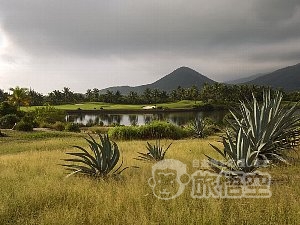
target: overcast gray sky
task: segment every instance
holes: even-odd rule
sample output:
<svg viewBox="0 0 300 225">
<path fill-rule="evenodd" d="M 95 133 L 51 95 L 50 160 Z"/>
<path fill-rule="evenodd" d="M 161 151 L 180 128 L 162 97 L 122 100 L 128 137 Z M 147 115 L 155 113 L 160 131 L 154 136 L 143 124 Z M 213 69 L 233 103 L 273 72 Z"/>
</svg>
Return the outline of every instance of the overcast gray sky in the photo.
<svg viewBox="0 0 300 225">
<path fill-rule="evenodd" d="M 30 87 L 44 93 L 67 86 L 75 91 L 84 92 L 89 88 L 103 88 L 119 85 L 129 85 L 133 86 L 152 82 L 181 66 L 188 66 L 216 81 L 223 81 L 257 73 L 271 71 L 300 62 L 300 0 L 144 0 L 4 0 L 0 0 L 0 90 L 15 86 Z"/>
</svg>

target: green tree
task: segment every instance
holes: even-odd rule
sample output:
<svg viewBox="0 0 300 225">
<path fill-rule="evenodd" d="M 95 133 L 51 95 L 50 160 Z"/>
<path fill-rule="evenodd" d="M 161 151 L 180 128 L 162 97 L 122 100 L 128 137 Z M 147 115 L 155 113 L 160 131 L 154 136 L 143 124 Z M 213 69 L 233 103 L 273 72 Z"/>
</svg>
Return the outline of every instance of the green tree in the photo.
<svg viewBox="0 0 300 225">
<path fill-rule="evenodd" d="M 152 103 L 152 90 L 150 88 L 146 88 L 143 93 L 143 100 L 147 103 Z"/>
<path fill-rule="evenodd" d="M 199 95 L 199 91 L 197 87 L 194 85 L 189 89 L 189 92 L 190 98 L 194 100 L 195 101 L 195 105 L 197 100 L 197 99 Z"/>
<path fill-rule="evenodd" d="M 21 88 L 18 86 L 14 88 L 10 88 L 9 90 L 13 92 L 12 93 L 9 97 L 9 102 L 16 106 L 17 106 L 18 109 L 20 109 L 20 106 L 28 106 L 30 104 L 30 100 L 29 93 L 27 88 Z"/>
<path fill-rule="evenodd" d="M 7 101 L 8 99 L 8 93 L 6 92 L 3 91 L 5 90 L 0 89 L 0 102 Z"/>
<path fill-rule="evenodd" d="M 139 97 L 137 93 L 138 92 L 130 91 L 127 97 L 130 104 L 137 104 L 139 100 Z"/>
<path fill-rule="evenodd" d="M 30 105 L 33 106 L 43 105 L 44 103 L 44 96 L 42 94 L 37 92 L 32 89 L 30 89 L 28 93 L 29 97 L 31 101 L 30 100 Z"/>
</svg>

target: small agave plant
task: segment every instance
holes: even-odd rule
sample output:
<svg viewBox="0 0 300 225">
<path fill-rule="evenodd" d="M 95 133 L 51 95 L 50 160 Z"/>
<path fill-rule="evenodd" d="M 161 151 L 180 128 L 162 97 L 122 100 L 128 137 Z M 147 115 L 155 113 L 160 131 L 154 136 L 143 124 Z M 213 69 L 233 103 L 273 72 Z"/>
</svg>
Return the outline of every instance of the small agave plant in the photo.
<svg viewBox="0 0 300 225">
<path fill-rule="evenodd" d="M 85 138 L 89 145 L 90 151 L 89 151 L 82 147 L 78 146 L 72 146 L 80 150 L 79 152 L 69 152 L 65 154 L 69 155 L 74 156 L 74 158 L 68 159 L 62 159 L 69 164 L 61 165 L 67 168 L 66 169 L 72 171 L 68 176 L 75 174 L 80 174 L 90 176 L 96 178 L 106 178 L 110 176 L 110 175 L 114 176 L 119 175 L 128 167 L 121 169 L 123 162 L 116 168 L 118 162 L 120 158 L 120 151 L 117 144 L 114 142 L 109 140 L 109 138 L 107 134 L 103 136 L 99 134 L 100 141 L 99 143 L 89 134 L 90 139 Z"/>
<path fill-rule="evenodd" d="M 204 130 L 206 126 L 206 124 L 205 120 L 204 120 L 200 118 L 195 118 L 193 122 L 191 124 L 191 128 L 193 132 L 195 137 L 200 138 L 204 138 L 205 136 Z"/>
<path fill-rule="evenodd" d="M 138 160 L 149 161 L 160 161 L 164 159 L 167 151 L 171 145 L 173 143 L 170 143 L 164 151 L 163 147 L 160 144 L 160 140 L 156 140 L 156 144 L 152 145 L 148 142 L 147 143 L 146 147 L 148 151 L 147 153 L 138 152 L 139 155 L 138 158 L 134 158 Z"/>
</svg>

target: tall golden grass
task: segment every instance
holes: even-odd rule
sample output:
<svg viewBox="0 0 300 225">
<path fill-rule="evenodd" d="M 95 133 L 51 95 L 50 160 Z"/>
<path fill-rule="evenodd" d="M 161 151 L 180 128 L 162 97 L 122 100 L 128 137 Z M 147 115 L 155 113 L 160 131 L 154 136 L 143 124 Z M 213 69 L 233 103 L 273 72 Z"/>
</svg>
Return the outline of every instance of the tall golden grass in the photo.
<svg viewBox="0 0 300 225">
<path fill-rule="evenodd" d="M 61 165 L 61 159 L 66 158 L 65 152 L 75 150 L 71 145 L 87 146 L 84 140 L 79 136 L 46 137 L 36 140 L 32 138 L 25 138 L 21 135 L 14 133 L 12 137 L 0 140 L 0 224 L 130 224 L 300 224 L 300 163 L 298 159 L 290 166 L 281 166 L 268 168 L 264 171 L 270 172 L 274 181 L 271 187 L 272 197 L 268 199 L 194 199 L 190 197 L 191 188 L 189 184 L 184 193 L 176 199 L 167 201 L 156 199 L 147 183 L 151 175 L 151 164 L 135 160 L 138 151 L 146 151 L 145 141 L 123 141 L 117 142 L 121 150 L 125 165 L 132 166 L 140 166 L 139 170 L 132 168 L 125 171 L 121 180 L 98 181 L 84 177 L 74 176 L 66 178 L 67 173 Z M 218 145 L 216 136 L 203 140 L 175 140 L 165 157 L 177 159 L 188 165 L 188 174 L 193 172 L 198 168 L 193 168 L 192 163 L 194 159 L 201 160 L 205 158 L 204 154 L 215 155 L 208 143 L 212 143 Z M 171 143 L 170 139 L 162 142 Z"/>
</svg>

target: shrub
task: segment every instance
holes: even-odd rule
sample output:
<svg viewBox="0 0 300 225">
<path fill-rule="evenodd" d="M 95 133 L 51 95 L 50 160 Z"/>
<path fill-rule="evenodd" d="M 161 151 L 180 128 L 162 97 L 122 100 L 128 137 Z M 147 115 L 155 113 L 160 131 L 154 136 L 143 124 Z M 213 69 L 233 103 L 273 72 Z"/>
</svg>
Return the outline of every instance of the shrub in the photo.
<svg viewBox="0 0 300 225">
<path fill-rule="evenodd" d="M 13 128 L 13 127 L 16 123 L 20 121 L 19 117 L 15 114 L 8 114 L 0 118 L 0 128 L 6 129 L 10 129 Z"/>
<path fill-rule="evenodd" d="M 17 106 L 12 105 L 8 102 L 5 101 L 1 103 L 0 106 L 0 117 L 3 116 L 10 114 L 16 114 L 17 116 L 18 112 Z"/>
<path fill-rule="evenodd" d="M 98 134 L 107 134 L 110 128 L 111 127 L 107 127 L 93 126 L 95 127 L 83 128 L 82 129 L 82 130 L 93 133 Z"/>
<path fill-rule="evenodd" d="M 204 136 L 206 137 L 212 135 L 213 135 L 218 132 L 221 132 L 222 131 L 220 127 L 216 125 L 207 125 L 204 129 Z"/>
<path fill-rule="evenodd" d="M 195 109 L 197 109 L 201 111 L 212 111 L 214 110 L 214 106 L 210 103 L 199 103 L 201 104 L 196 104 L 192 107 Z"/>
<path fill-rule="evenodd" d="M 22 120 L 16 124 L 15 129 L 19 131 L 24 131 L 28 132 L 29 131 L 33 131 L 33 124 Z"/>
<path fill-rule="evenodd" d="M 150 138 L 151 139 L 165 138 L 174 139 L 178 139 L 183 138 L 188 136 L 188 134 L 186 130 L 176 125 L 166 122 L 154 121 L 146 125 L 142 126 L 139 127 L 139 134 L 142 138 L 146 139 Z"/>
<path fill-rule="evenodd" d="M 139 137 L 138 131 L 138 127 L 124 126 L 118 126 L 120 127 L 115 127 L 111 128 L 108 132 L 110 136 L 114 139 L 130 140 L 134 139 L 138 139 Z"/>
<path fill-rule="evenodd" d="M 131 140 L 132 139 L 159 139 L 161 138 L 178 139 L 187 137 L 191 135 L 191 131 L 185 128 L 180 127 L 176 125 L 166 122 L 155 121 L 148 124 L 140 126 L 120 126 L 112 128 L 109 130 L 109 134 L 112 138 L 117 139 Z"/>
<path fill-rule="evenodd" d="M 67 123 L 65 127 L 65 130 L 71 132 L 80 132 L 80 128 L 79 124 L 75 123 Z"/>
<path fill-rule="evenodd" d="M 42 128 L 52 128 L 53 125 L 45 122 L 41 122 L 40 124 L 39 122 L 39 127 Z"/>
<path fill-rule="evenodd" d="M 33 128 L 38 126 L 38 125 L 35 121 L 32 113 L 26 113 L 24 117 L 21 120 L 21 121 L 16 124 L 15 129 L 21 131 L 33 131 Z"/>
<path fill-rule="evenodd" d="M 66 114 L 64 110 L 57 109 L 51 106 L 43 106 L 45 107 L 40 107 L 35 109 L 34 114 L 35 119 L 39 124 L 44 123 L 53 124 L 58 121 L 61 122 L 65 122 L 65 120 Z"/>
<path fill-rule="evenodd" d="M 75 164 L 64 164 L 63 166 L 72 171 L 72 172 L 69 176 L 73 174 L 80 174 L 90 176 L 96 178 L 106 178 L 110 176 L 110 175 L 114 176 L 119 175 L 128 167 L 121 169 L 123 161 L 119 167 L 115 169 L 116 166 L 119 161 L 120 157 L 120 151 L 117 144 L 109 139 L 108 135 L 99 135 L 100 141 L 98 144 L 93 137 L 89 135 L 90 139 L 85 138 L 89 145 L 92 154 L 88 151 L 82 147 L 78 146 L 73 146 L 81 151 L 79 152 L 65 153 L 76 157 L 72 159 L 64 159 L 65 162 L 77 163 Z M 80 165 L 76 164 L 79 163 Z"/>
<path fill-rule="evenodd" d="M 58 131 L 63 131 L 65 128 L 65 123 L 58 121 L 56 122 L 54 122 L 56 123 L 52 125 L 51 128 Z"/>
<path fill-rule="evenodd" d="M 27 112 L 22 119 L 23 122 L 30 124 L 32 124 L 33 127 L 39 127 L 39 125 L 37 121 L 35 120 L 34 113 L 30 112 Z"/>
</svg>

